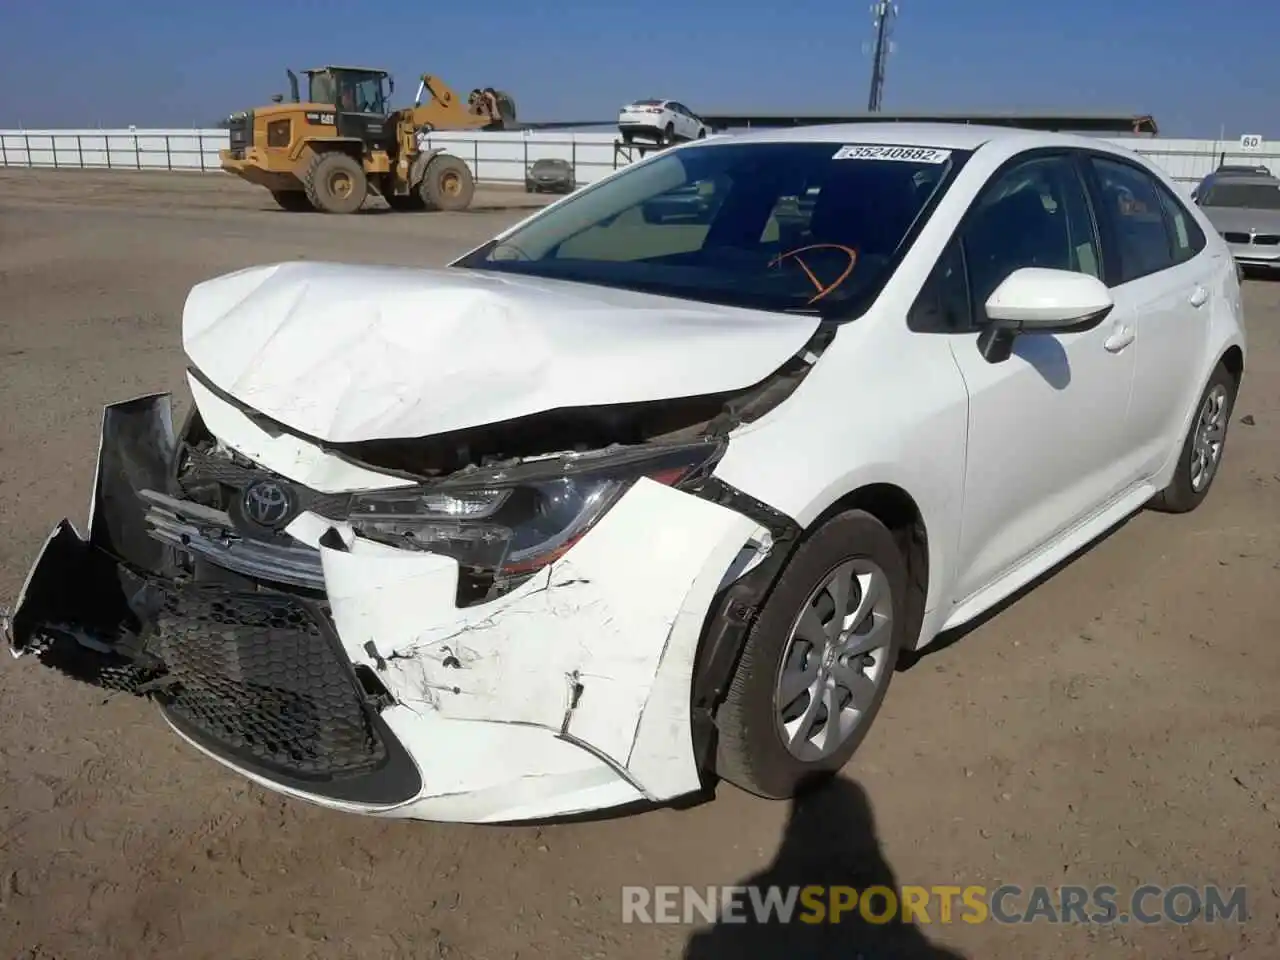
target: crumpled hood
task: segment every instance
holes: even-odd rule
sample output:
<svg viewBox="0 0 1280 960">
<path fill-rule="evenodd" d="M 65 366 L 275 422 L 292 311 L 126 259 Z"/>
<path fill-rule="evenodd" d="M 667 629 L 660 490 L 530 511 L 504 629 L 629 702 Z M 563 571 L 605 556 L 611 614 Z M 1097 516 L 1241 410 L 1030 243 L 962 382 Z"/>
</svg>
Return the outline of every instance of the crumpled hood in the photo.
<svg viewBox="0 0 1280 960">
<path fill-rule="evenodd" d="M 316 439 L 339 442 L 426 436 L 561 408 L 677 398 L 740 389 L 761 381 L 801 349 L 818 326 L 818 318 L 730 308 L 620 290 L 456 268 L 427 269 L 294 262 L 248 269 L 200 283 L 188 295 L 183 317 L 183 346 L 193 366 L 214 386 L 274 420 Z"/>
</svg>

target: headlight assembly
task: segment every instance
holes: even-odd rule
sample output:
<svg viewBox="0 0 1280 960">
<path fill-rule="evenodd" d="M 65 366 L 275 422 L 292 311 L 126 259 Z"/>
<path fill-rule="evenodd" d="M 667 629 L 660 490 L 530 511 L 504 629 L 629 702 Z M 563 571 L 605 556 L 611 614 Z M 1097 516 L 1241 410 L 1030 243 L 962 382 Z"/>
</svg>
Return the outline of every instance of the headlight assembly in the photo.
<svg viewBox="0 0 1280 960">
<path fill-rule="evenodd" d="M 405 549 L 419 550 L 454 557 L 462 567 L 493 574 L 495 581 L 520 580 L 560 557 L 594 525 L 640 477 L 675 486 L 706 471 L 721 457 L 722 442 L 630 449 L 623 452 L 566 457 L 526 463 L 512 469 L 475 470 L 428 485 L 357 495 L 352 499 L 350 521 L 357 536 Z"/>
</svg>

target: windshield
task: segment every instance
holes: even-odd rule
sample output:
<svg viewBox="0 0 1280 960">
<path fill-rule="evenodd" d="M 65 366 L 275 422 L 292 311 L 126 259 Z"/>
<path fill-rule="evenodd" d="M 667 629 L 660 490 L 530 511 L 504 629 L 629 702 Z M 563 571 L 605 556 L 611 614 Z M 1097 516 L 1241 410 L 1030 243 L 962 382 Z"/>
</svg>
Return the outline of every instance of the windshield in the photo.
<svg viewBox="0 0 1280 960">
<path fill-rule="evenodd" d="M 1201 200 L 1203 206 L 1275 210 L 1280 210 L 1280 183 L 1255 182 L 1251 183 L 1233 183 L 1225 182 L 1212 185 Z"/>
<path fill-rule="evenodd" d="M 343 111 L 381 114 L 386 112 L 383 88 L 383 75 L 375 73 L 338 71 L 335 76 L 328 73 L 311 74 L 309 98 L 311 102 L 333 104 Z"/>
<path fill-rule="evenodd" d="M 314 73 L 309 76 L 309 89 L 308 98 L 309 102 L 321 104 L 336 104 L 336 94 L 332 77 L 326 73 Z"/>
<path fill-rule="evenodd" d="M 767 310 L 842 313 L 868 303 L 885 283 L 923 209 L 948 186 L 963 155 L 944 149 L 830 143 L 728 142 L 681 149 L 650 158 L 560 204 L 499 241 L 491 242 L 459 262 L 459 266 L 567 280 Z"/>
</svg>

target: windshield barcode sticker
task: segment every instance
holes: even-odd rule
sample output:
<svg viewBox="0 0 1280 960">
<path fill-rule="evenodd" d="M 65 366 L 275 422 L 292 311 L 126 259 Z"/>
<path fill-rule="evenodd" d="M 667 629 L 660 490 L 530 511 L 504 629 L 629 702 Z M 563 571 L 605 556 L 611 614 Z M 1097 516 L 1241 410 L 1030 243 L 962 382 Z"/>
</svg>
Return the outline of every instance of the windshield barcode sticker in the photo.
<svg viewBox="0 0 1280 960">
<path fill-rule="evenodd" d="M 919 163 L 940 164 L 946 161 L 951 155 L 951 150 L 932 148 L 866 144 L 842 145 L 833 156 L 832 160 L 884 160 Z"/>
</svg>

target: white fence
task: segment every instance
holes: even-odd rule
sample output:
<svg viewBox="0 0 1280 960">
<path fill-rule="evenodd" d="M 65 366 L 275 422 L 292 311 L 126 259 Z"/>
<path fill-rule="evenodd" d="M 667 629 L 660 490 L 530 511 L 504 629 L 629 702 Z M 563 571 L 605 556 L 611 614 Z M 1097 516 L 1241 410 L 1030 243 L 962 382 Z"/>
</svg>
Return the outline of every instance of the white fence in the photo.
<svg viewBox="0 0 1280 960">
<path fill-rule="evenodd" d="M 141 129 L 137 130 L 56 130 L 0 131 L 0 167 L 80 168 L 176 171 L 219 171 L 218 151 L 229 144 L 226 130 Z M 522 182 L 528 165 L 541 158 L 562 158 L 573 164 L 579 184 L 589 183 L 632 160 L 632 150 L 615 145 L 615 135 L 610 133 L 526 132 L 436 133 L 426 141 L 432 146 L 443 148 L 465 160 L 479 182 Z M 1239 141 L 1126 137 L 1114 140 L 1152 159 L 1188 190 L 1221 162 L 1265 165 L 1280 175 L 1280 140 L 1260 141 L 1255 150 L 1243 151 Z"/>
</svg>

